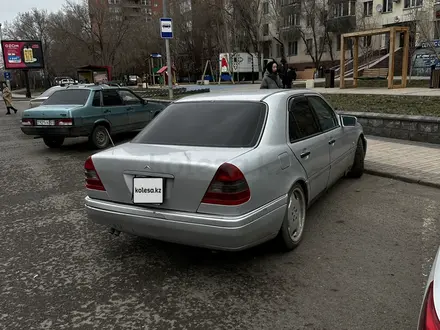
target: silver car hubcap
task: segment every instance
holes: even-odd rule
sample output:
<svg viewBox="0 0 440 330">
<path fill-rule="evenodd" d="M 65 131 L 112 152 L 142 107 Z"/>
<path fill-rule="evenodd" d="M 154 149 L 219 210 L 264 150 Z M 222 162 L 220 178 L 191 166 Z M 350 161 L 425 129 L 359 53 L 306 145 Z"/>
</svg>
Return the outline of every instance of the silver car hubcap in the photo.
<svg viewBox="0 0 440 330">
<path fill-rule="evenodd" d="M 303 192 L 300 188 L 295 188 L 291 194 L 288 206 L 288 231 L 292 241 L 296 242 L 300 240 L 304 229 L 305 219 L 305 200 Z"/>
<path fill-rule="evenodd" d="M 102 145 L 104 145 L 106 142 L 106 137 L 107 139 L 105 132 L 101 131 L 98 131 L 96 134 L 96 138 L 97 144 Z"/>
</svg>

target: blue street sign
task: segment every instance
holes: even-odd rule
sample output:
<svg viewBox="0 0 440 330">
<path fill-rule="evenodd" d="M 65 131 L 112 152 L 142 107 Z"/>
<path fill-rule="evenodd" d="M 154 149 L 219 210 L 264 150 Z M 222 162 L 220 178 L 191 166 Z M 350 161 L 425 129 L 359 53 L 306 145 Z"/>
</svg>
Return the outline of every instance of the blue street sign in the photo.
<svg viewBox="0 0 440 330">
<path fill-rule="evenodd" d="M 160 26 L 161 38 L 166 39 L 171 39 L 173 38 L 172 19 L 170 18 L 160 18 Z"/>
<path fill-rule="evenodd" d="M 9 72 L 4 72 L 4 76 L 5 80 L 11 80 L 11 73 Z"/>
</svg>

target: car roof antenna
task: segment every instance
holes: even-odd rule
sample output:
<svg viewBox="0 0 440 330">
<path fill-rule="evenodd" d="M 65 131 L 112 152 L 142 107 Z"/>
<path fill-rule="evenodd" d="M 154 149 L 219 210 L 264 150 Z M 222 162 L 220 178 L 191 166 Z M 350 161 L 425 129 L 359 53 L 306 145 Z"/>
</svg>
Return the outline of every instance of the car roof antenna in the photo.
<svg viewBox="0 0 440 330">
<path fill-rule="evenodd" d="M 106 127 L 104 127 L 105 130 L 108 136 L 113 147 L 115 147 L 115 146 L 112 139 L 110 134 Z"/>
</svg>

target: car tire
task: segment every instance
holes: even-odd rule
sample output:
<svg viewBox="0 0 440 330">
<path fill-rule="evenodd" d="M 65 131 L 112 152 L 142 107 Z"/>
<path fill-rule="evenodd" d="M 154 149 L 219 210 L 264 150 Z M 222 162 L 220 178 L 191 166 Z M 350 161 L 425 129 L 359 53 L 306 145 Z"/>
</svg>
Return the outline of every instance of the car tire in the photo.
<svg viewBox="0 0 440 330">
<path fill-rule="evenodd" d="M 347 175 L 348 177 L 353 178 L 359 178 L 363 175 L 364 171 L 364 164 L 365 154 L 364 147 L 361 136 L 358 140 L 354 159 L 353 164 L 350 170 Z"/>
<path fill-rule="evenodd" d="M 110 142 L 109 133 L 106 127 L 102 125 L 99 125 L 95 126 L 89 138 L 89 142 L 92 147 L 98 149 L 103 149 L 107 148 Z"/>
<path fill-rule="evenodd" d="M 292 188 L 289 194 L 288 201 L 286 208 L 286 211 L 283 222 L 276 240 L 281 249 L 285 251 L 290 251 L 296 248 L 300 243 L 303 237 L 306 217 L 307 204 L 304 190 L 300 184 L 296 183 Z M 296 228 L 293 228 L 296 221 L 298 223 Z"/>
<path fill-rule="evenodd" d="M 64 142 L 65 138 L 63 137 L 43 137 L 43 140 L 46 146 L 50 148 L 57 148 L 61 147 Z"/>
</svg>

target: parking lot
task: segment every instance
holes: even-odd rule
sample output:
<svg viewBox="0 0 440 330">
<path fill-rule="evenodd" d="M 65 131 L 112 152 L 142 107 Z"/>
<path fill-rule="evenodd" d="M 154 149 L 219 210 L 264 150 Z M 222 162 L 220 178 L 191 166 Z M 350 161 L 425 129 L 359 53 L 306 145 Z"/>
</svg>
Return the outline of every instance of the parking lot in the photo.
<svg viewBox="0 0 440 330">
<path fill-rule="evenodd" d="M 5 107 L 0 104 L 0 165 L 2 172 L 0 190 L 0 218 L 3 236 L 0 242 L 0 329 L 296 329 L 415 329 L 425 281 L 438 245 L 437 217 L 440 212 L 440 190 L 368 175 L 364 175 L 361 180 L 343 180 L 334 187 L 309 210 L 304 241 L 291 253 L 280 253 L 271 242 L 241 253 L 223 253 L 155 241 L 123 234 L 118 237 L 109 235 L 108 229 L 88 222 L 84 209 L 83 166 L 85 160 L 93 151 L 89 150 L 85 139 L 68 140 L 61 149 L 48 149 L 41 140 L 26 136 L 20 130 L 20 114 L 4 117 Z M 128 140 L 131 136 L 114 139 L 117 144 Z M 16 102 L 17 108 L 24 109 L 26 102 Z"/>
</svg>

